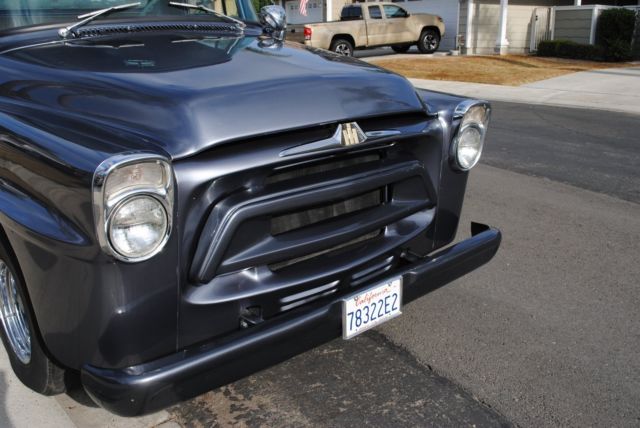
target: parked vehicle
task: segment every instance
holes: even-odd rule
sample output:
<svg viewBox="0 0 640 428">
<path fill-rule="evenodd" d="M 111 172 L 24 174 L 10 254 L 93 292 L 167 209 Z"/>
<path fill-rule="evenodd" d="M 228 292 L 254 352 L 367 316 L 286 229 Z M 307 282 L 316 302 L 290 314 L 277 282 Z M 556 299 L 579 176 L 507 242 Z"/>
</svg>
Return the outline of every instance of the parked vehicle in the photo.
<svg viewBox="0 0 640 428">
<path fill-rule="evenodd" d="M 487 263 L 499 248 L 500 231 L 473 223 L 472 237 L 449 247 L 456 234 L 468 173 L 480 157 L 490 113 L 488 103 L 414 89 L 406 79 L 371 65 L 320 50 L 282 42 L 285 12 L 277 6 L 264 7 L 259 22 L 249 0 L 216 1 L 216 8 L 152 0 L 113 7 L 112 1 L 76 0 L 50 10 L 47 2 L 3 4 L 0 50 L 0 302 L 3 341 L 15 374 L 25 385 L 42 394 L 63 393 L 69 379 L 77 378 L 97 404 L 115 413 L 130 416 L 150 412 L 233 381 L 342 335 L 347 339 L 400 314 L 403 305 Z M 89 8 L 112 5 L 92 13 Z"/>
<path fill-rule="evenodd" d="M 341 12 L 340 21 L 310 24 L 305 24 L 303 31 L 305 44 L 313 47 L 326 49 L 345 56 L 352 56 L 355 49 L 359 49 L 384 46 L 391 46 L 395 52 L 402 53 L 407 52 L 411 46 L 416 45 L 421 53 L 433 53 L 438 49 L 441 39 L 445 33 L 445 26 L 441 17 L 429 14 L 409 14 L 404 8 L 392 3 L 358 3 L 344 6 Z M 297 37 L 295 32 L 291 37 Z"/>
</svg>

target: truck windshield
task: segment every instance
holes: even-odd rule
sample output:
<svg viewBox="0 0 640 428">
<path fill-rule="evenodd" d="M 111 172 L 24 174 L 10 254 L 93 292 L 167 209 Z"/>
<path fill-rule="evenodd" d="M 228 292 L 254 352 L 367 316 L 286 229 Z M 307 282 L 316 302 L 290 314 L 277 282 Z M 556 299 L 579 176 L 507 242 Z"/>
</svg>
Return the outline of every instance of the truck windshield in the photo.
<svg viewBox="0 0 640 428">
<path fill-rule="evenodd" d="M 10 30 L 22 27 L 62 23 L 72 23 L 78 20 L 77 16 L 94 11 L 115 6 L 132 3 L 134 0 L 0 0 L 0 31 Z M 170 6 L 168 0 L 140 0 L 141 6 L 134 8 L 120 11 L 108 16 L 113 19 L 155 16 L 167 16 L 176 17 L 197 14 L 206 16 L 213 20 L 221 20 L 214 15 Z M 253 22 L 257 21 L 257 16 L 250 0 L 183 0 L 180 2 L 195 4 L 201 4 L 218 12 L 241 20 Z"/>
</svg>

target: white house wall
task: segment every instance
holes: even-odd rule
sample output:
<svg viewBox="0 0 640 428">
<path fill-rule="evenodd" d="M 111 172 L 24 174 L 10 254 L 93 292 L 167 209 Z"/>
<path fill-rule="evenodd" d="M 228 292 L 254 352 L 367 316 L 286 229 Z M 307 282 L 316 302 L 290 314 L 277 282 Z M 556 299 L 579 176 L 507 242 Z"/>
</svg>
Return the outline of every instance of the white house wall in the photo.
<svg viewBox="0 0 640 428">
<path fill-rule="evenodd" d="M 470 39 L 465 41 L 467 48 L 464 52 L 470 54 L 491 54 L 495 52 L 496 40 L 498 36 L 500 16 L 500 0 L 474 0 L 472 10 L 472 27 L 468 34 Z M 507 38 L 509 42 L 509 53 L 527 53 L 530 47 L 531 23 L 534 11 L 538 7 L 549 7 L 561 4 L 572 5 L 574 0 L 559 1 L 555 0 L 510 0 L 508 8 L 507 29 Z M 467 0 L 462 0 L 461 5 L 461 18 L 464 22 L 460 30 L 466 34 L 466 16 Z"/>
</svg>

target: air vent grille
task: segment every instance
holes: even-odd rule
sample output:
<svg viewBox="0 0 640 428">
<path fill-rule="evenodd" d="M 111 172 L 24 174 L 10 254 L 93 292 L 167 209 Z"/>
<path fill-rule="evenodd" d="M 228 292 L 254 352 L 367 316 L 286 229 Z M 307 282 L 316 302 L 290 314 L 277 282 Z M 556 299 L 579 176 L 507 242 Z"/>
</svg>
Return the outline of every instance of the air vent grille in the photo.
<svg viewBox="0 0 640 428">
<path fill-rule="evenodd" d="M 235 25 L 220 23 L 179 24 L 164 24 L 146 24 L 124 25 L 97 26 L 78 29 L 77 34 L 81 37 L 91 37 L 108 35 L 112 34 L 129 33 L 155 32 L 160 31 L 220 32 L 226 32 L 239 33 L 240 31 Z"/>
</svg>

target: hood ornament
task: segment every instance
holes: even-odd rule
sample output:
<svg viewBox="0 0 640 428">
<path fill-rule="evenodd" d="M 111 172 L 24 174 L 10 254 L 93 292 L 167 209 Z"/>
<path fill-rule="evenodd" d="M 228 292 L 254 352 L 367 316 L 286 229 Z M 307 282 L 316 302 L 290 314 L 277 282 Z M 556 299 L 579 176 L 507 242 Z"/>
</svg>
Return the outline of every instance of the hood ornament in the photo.
<svg viewBox="0 0 640 428">
<path fill-rule="evenodd" d="M 333 150 L 342 147 L 348 147 L 365 143 L 371 141 L 372 142 L 403 134 L 400 130 L 393 129 L 387 130 L 380 130 L 364 132 L 356 122 L 351 122 L 338 125 L 332 137 L 296 146 L 284 150 L 279 153 L 282 157 L 325 150 Z"/>
<path fill-rule="evenodd" d="M 283 41 L 285 37 L 285 31 L 287 26 L 286 19 L 286 12 L 281 6 L 273 5 L 269 5 L 262 7 L 262 8 L 259 14 L 259 20 L 263 27 L 264 35 L 278 41 Z"/>
</svg>

